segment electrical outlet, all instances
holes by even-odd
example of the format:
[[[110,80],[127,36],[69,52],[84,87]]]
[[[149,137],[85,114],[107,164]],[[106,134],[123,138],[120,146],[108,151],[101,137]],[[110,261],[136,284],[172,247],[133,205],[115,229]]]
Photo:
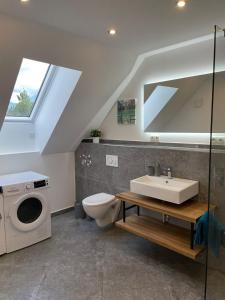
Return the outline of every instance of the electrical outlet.
[[[150,136],[150,142],[154,142],[155,141],[155,137],[154,136]]]
[[[116,155],[106,155],[106,166],[117,167],[118,167],[118,156]]]
[[[224,137],[213,137],[212,140],[213,145],[225,145],[225,141]]]
[[[150,135],[150,142],[159,142],[159,136],[152,135],[151,137]]]

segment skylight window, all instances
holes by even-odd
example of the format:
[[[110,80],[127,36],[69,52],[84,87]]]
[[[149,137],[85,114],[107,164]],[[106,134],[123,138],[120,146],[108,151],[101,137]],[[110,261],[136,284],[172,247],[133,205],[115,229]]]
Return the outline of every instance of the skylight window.
[[[41,91],[50,68],[49,64],[45,63],[24,58],[22,62],[16,82],[12,93],[7,112],[6,117],[11,119],[18,118],[30,118],[32,113],[34,109],[37,104],[39,95]]]

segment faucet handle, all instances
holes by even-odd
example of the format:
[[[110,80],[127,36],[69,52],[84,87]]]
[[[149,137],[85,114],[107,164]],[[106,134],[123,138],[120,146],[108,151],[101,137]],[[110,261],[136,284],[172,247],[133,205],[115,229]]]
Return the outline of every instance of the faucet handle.
[[[164,175],[168,176],[169,172],[171,175],[172,171],[172,168],[170,167],[165,167],[161,168],[162,170],[163,175]]]
[[[167,168],[167,173],[168,179],[172,179],[172,168],[170,167]]]

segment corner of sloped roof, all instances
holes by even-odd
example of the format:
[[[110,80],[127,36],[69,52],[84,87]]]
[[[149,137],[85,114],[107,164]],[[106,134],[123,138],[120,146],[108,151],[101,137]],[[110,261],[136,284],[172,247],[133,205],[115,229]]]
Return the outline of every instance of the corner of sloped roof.
[[[45,96],[44,103],[41,108],[35,121],[35,125],[36,139],[37,146],[42,154],[50,138],[54,132],[54,130],[73,93],[76,87],[82,73],[81,71],[62,67],[57,67],[53,79]]]

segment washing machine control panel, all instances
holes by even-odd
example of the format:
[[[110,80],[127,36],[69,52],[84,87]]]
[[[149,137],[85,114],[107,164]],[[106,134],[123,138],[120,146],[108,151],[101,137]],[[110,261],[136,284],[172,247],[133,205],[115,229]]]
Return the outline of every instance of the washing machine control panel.
[[[29,191],[30,190],[37,189],[45,187],[48,187],[48,180],[39,180],[41,181],[36,181],[31,183],[27,183],[25,187],[25,189]]]
[[[33,183],[34,187],[34,189],[45,187],[49,186],[48,185],[48,180],[39,180],[41,181],[36,181]]]
[[[43,180],[25,183],[12,185],[3,187],[4,188],[0,189],[0,193],[1,193],[5,196],[15,196],[21,194],[22,194],[27,191],[28,192],[34,190],[43,188],[47,188],[49,185],[49,183],[47,179]]]
[[[2,189],[3,194],[6,196],[13,196],[18,195],[24,193],[24,191],[30,191],[43,188],[47,188],[49,183],[48,184],[48,180],[41,180],[39,181],[31,182],[23,184],[18,184],[7,186]]]

